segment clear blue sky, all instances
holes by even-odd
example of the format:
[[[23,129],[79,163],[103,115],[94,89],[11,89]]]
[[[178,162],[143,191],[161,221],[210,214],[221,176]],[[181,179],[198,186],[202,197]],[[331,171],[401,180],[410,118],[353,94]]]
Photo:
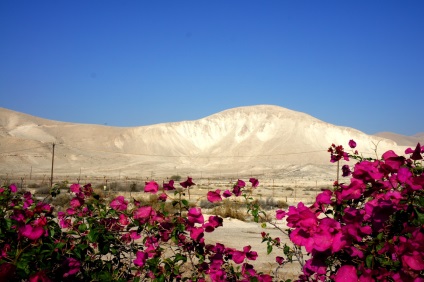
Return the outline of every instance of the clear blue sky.
[[[370,1],[328,0],[323,1],[267,0],[179,0],[161,1],[59,0],[50,1],[0,0],[0,106],[40,117],[62,121],[120,126],[137,126],[168,122],[198,119],[232,107],[262,104],[272,104],[307,113],[329,123],[352,127],[370,134],[382,131],[388,131],[409,135],[424,131],[423,111],[424,99],[424,1],[374,0]]]

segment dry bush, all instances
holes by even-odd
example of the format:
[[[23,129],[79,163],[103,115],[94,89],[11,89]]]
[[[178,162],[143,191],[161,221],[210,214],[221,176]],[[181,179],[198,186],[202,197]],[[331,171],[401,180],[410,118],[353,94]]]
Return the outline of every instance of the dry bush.
[[[36,189],[34,194],[37,195],[41,195],[39,194],[43,195],[50,194],[50,187],[41,187],[37,189]]]
[[[56,211],[65,211],[68,207],[69,209],[70,205],[71,195],[67,193],[65,194],[60,194],[53,198],[49,196],[47,199],[48,199],[48,203],[49,201],[54,207]]]
[[[213,214],[217,215],[224,218],[228,218],[228,217],[240,220],[245,221],[247,220],[248,216],[244,203],[237,202],[226,199],[226,200],[222,201],[220,205],[215,207],[213,210]]]
[[[39,188],[42,186],[40,184],[34,183],[30,183],[26,186],[29,188]]]

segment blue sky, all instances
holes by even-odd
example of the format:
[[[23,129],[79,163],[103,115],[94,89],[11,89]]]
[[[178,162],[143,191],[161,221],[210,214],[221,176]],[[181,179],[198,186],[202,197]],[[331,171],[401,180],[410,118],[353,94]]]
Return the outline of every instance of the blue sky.
[[[369,134],[386,131],[409,135],[424,131],[423,113],[424,79],[424,1],[359,0],[287,1],[226,0],[122,1],[99,0],[49,1],[1,0],[0,5],[0,106],[40,117],[61,121],[119,126],[137,126],[168,122],[197,119],[234,107],[263,104],[272,104],[307,113],[329,123],[356,128]]]

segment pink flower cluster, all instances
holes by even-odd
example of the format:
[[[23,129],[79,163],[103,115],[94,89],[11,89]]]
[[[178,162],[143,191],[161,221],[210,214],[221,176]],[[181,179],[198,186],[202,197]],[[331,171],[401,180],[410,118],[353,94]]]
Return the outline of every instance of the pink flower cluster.
[[[0,223],[0,281],[21,280],[37,281],[76,280],[87,281],[114,280],[114,277],[125,277],[125,281],[167,280],[216,281],[271,281],[271,276],[257,272],[249,262],[257,259],[257,253],[247,246],[240,250],[226,247],[222,244],[206,244],[204,234],[223,226],[223,218],[213,215],[205,216],[199,207],[191,207],[188,201],[181,197],[185,192],[175,189],[173,179],[161,186],[155,181],[145,182],[144,192],[156,194],[161,191],[157,204],[147,205],[134,199],[131,201],[122,196],[115,196],[106,206],[94,192],[90,184],[84,185],[72,184],[69,191],[72,196],[69,202],[69,207],[57,213],[57,219],[53,218],[53,206],[35,200],[29,192],[18,196],[16,186],[2,187],[0,191],[0,211],[7,221]],[[188,188],[196,184],[189,177],[186,181],[180,183],[181,188]],[[238,193],[246,184],[240,179],[234,187],[234,193]],[[177,210],[173,212],[168,211],[165,204],[168,199],[173,200],[170,204]],[[254,187],[259,184],[253,177],[250,181]],[[235,269],[235,265],[241,265],[240,270]],[[169,190],[174,194],[168,195]]]
[[[405,153],[411,155],[409,159],[390,151],[384,153],[381,160],[361,160],[353,166],[350,182],[337,184],[334,191],[325,190],[317,196],[314,204],[308,207],[301,203],[294,207],[289,207],[288,211],[277,210],[276,219],[286,219],[287,225],[291,228],[290,239],[295,244],[303,247],[312,257],[305,263],[300,281],[358,281],[362,282],[379,281],[424,281],[424,177],[422,164],[417,161],[422,159],[423,148],[418,144],[415,149],[407,149]],[[337,161],[341,158],[348,159],[342,148],[333,144],[328,151],[332,154],[331,162]],[[350,146],[356,145],[351,140]]]

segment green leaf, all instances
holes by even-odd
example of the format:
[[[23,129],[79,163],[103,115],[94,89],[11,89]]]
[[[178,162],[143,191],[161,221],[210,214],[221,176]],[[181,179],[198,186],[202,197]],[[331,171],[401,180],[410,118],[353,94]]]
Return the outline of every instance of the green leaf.
[[[185,262],[187,261],[187,257],[181,254],[177,253],[174,260],[175,263],[181,261]]]
[[[182,199],[184,200],[181,200],[181,203],[186,207],[190,206],[189,205],[189,203],[186,199]]]
[[[87,225],[83,223],[79,225],[78,228],[79,232],[83,233],[84,232],[87,230]]]
[[[419,212],[417,208],[415,208],[415,211],[417,215],[417,219],[419,224],[422,225],[420,224],[424,224],[424,213]]]
[[[88,234],[87,237],[89,241],[94,243],[95,241],[96,243],[99,237],[99,234],[96,230],[92,229]]]
[[[368,268],[372,269],[374,256],[372,255],[368,255],[366,258],[366,262],[365,260],[366,264],[367,268]]]
[[[99,273],[98,277],[100,281],[112,281],[112,277],[110,273],[108,272],[102,271],[104,272]]]
[[[268,244],[267,249],[267,254],[270,254],[271,253],[273,248],[271,244]]]

